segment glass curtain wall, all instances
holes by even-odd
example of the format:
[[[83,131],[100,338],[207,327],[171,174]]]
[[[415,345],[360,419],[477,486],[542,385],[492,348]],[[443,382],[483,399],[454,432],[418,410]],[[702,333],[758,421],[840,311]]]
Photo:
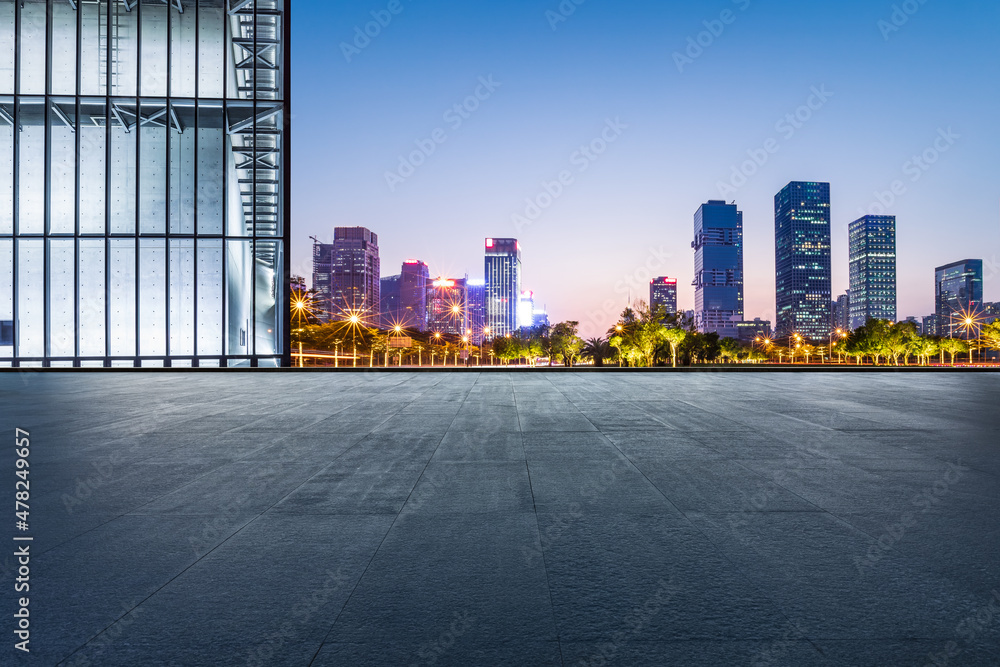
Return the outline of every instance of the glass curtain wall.
[[[287,0],[0,0],[0,365],[31,366],[273,366],[288,362],[287,292],[288,268]]]

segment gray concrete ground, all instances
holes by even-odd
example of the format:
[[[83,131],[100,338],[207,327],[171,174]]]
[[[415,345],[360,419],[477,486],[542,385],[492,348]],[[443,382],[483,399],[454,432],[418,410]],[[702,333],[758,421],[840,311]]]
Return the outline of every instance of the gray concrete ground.
[[[1000,655],[1000,375],[921,374],[509,373],[277,374],[0,374],[3,429],[31,431],[31,655],[13,650],[15,559],[0,555],[5,664],[134,665],[996,665]],[[10,508],[15,482],[13,447],[0,457]],[[14,516],[0,523],[12,544]]]

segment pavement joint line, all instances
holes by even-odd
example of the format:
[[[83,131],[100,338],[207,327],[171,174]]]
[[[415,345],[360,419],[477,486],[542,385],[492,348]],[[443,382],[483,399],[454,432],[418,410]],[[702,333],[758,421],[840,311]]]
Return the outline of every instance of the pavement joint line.
[[[430,455],[421,472],[417,477],[406,498],[368,561],[347,598],[344,602],[330,626],[307,665],[311,667],[318,657],[343,613],[346,609],[367,572],[400,516],[405,509],[406,505],[427,469],[430,463],[457,417],[457,412],[449,424],[449,428],[443,433],[435,449]],[[463,407],[475,383],[465,391],[462,402]],[[419,399],[416,398],[405,405],[410,405]],[[439,385],[441,381],[434,383],[431,387]],[[428,392],[424,391],[420,396]]]

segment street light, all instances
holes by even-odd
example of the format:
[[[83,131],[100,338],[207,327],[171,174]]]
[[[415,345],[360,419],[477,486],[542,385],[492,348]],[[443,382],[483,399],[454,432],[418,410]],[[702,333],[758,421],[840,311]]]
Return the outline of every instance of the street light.
[[[833,347],[835,344],[832,338],[836,335],[842,338],[848,336],[842,329],[838,328],[834,331],[831,331],[829,337],[830,341],[829,350],[830,357],[832,358],[833,352]]]

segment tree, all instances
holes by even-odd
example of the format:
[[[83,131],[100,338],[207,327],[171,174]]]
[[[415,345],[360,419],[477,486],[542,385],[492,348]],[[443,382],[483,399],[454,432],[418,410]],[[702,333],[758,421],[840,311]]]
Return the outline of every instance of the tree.
[[[957,355],[968,351],[969,347],[968,343],[964,340],[952,338],[943,338],[940,343],[940,347],[941,351],[949,354],[951,365],[955,366],[955,358]]]
[[[609,359],[614,355],[613,350],[607,341],[600,337],[587,339],[581,351],[581,357],[592,359],[595,367],[603,367],[605,359]]]
[[[905,364],[907,360],[914,342],[919,337],[914,323],[910,322],[900,322],[891,325],[886,329],[883,344],[884,349],[887,355],[891,357],[895,366],[899,366],[899,360],[902,355]]]
[[[984,326],[981,331],[981,337],[982,341],[985,346],[995,350],[1000,351],[1000,318]]]
[[[925,366],[930,364],[929,358],[939,352],[939,342],[932,338],[918,336],[912,340],[909,353],[917,357],[919,365]]]
[[[577,334],[579,325],[578,321],[566,321],[553,326],[550,334],[552,355],[557,355],[562,357],[565,366],[572,367],[573,363],[582,350],[584,343]]]
[[[725,337],[720,342],[720,355],[724,361],[728,362],[728,361],[738,359],[743,349],[739,342],[733,338]]]
[[[672,360],[672,365],[675,369],[677,366],[677,354],[679,345],[684,342],[688,335],[687,332],[680,328],[673,328],[665,330],[663,337],[670,347]]]

